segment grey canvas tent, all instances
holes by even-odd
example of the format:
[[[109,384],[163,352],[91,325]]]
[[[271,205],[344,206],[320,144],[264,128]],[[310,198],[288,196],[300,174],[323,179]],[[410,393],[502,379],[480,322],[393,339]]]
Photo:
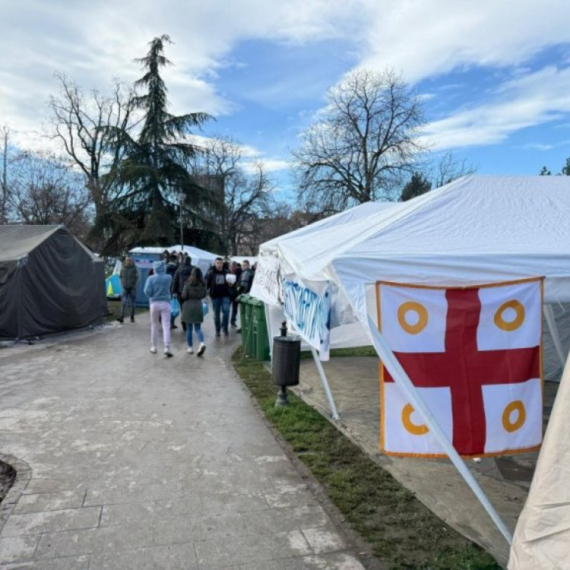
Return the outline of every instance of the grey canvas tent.
[[[104,263],[94,255],[63,226],[45,226],[5,225],[0,227],[0,338],[19,339],[40,336],[102,323],[106,307],[104,283]]]

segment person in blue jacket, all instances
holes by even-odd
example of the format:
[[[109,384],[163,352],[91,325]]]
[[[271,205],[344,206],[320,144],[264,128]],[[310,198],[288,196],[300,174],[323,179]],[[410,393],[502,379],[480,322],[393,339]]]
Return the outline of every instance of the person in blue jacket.
[[[171,317],[171,290],[172,276],[166,274],[165,263],[161,261],[153,263],[154,274],[147,279],[144,288],[145,295],[149,298],[150,302],[151,334],[151,344],[150,353],[157,354],[159,318],[162,324],[164,350],[164,354],[168,357],[172,357],[171,344],[170,315]]]

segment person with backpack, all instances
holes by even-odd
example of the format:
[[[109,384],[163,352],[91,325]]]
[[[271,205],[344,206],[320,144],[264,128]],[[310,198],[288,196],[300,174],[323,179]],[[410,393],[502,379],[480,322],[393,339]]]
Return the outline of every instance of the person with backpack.
[[[126,313],[127,305],[130,305],[130,319],[133,324],[135,320],[136,290],[139,277],[139,272],[131,257],[127,256],[120,271],[120,281],[122,289],[121,302],[121,313],[117,320],[118,322],[123,323]]]
[[[199,357],[203,355],[206,348],[204,341],[204,336],[201,327],[203,320],[203,300],[207,295],[206,283],[203,277],[202,271],[198,267],[194,267],[190,276],[183,288],[181,295],[183,302],[181,317],[181,321],[185,324],[186,329],[187,351],[189,354],[193,354],[193,329],[195,330],[199,345],[197,353]]]

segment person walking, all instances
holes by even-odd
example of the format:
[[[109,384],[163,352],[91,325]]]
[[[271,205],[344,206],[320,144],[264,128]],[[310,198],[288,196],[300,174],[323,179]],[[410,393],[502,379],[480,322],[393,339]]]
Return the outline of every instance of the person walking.
[[[162,324],[164,353],[167,357],[172,357],[171,344],[170,316],[171,312],[171,287],[172,277],[166,273],[164,261],[153,262],[154,274],[147,279],[144,288],[145,295],[149,298],[150,302],[151,334],[151,344],[150,353],[157,354],[159,318]]]
[[[169,256],[166,262],[165,270],[166,274],[171,276],[172,280],[174,280],[174,276],[178,268],[178,258],[177,254],[173,251]],[[178,328],[176,324],[175,325],[176,315],[171,312],[170,323],[171,329],[175,329]]]
[[[238,294],[240,295],[249,293],[251,289],[253,281],[254,273],[252,269],[250,268],[250,264],[248,260],[244,260],[242,263],[242,270],[239,281],[238,288]]]
[[[172,288],[172,293],[179,300],[181,314],[182,314],[184,301],[182,297],[183,289],[191,274],[193,269],[191,262],[191,258],[189,255],[185,255],[182,261],[173,277]],[[181,323],[184,331],[186,330],[186,323],[181,319]]]
[[[121,302],[121,314],[117,319],[120,323],[124,322],[127,306],[130,305],[131,309],[131,314],[130,319],[133,324],[135,321],[136,289],[139,278],[139,272],[131,257],[127,256],[120,271],[120,281],[122,289]]]
[[[249,293],[251,289],[253,281],[254,275],[253,271],[250,267],[249,261],[245,259],[242,263],[242,269],[238,285],[238,297]],[[241,333],[241,325],[236,331],[236,333]]]
[[[222,329],[226,337],[229,333],[228,328],[229,323],[230,301],[230,296],[228,284],[226,278],[228,271],[223,267],[223,258],[219,257],[215,259],[214,266],[210,268],[207,278],[207,288],[212,301],[216,333],[216,337],[220,337]],[[222,319],[219,317],[222,312]]]
[[[201,327],[203,320],[203,300],[206,296],[207,292],[206,285],[202,272],[199,267],[194,267],[190,276],[183,288],[181,295],[183,302],[183,306],[181,316],[181,321],[185,324],[186,328],[187,352],[193,354],[193,328],[200,343],[197,353],[197,356],[201,357],[206,349],[204,341],[204,336]]]
[[[238,326],[236,322],[238,313],[238,305],[237,298],[239,294],[238,289],[242,270],[237,262],[231,261],[230,267],[227,282],[228,280],[228,286],[230,297],[231,307],[230,322],[230,326],[234,327]],[[233,279],[229,280],[230,275],[234,276]]]

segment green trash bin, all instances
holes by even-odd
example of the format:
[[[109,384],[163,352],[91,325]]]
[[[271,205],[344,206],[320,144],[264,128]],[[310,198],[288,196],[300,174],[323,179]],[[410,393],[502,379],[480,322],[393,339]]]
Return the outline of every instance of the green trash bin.
[[[250,355],[256,359],[262,361],[270,360],[270,350],[264,304],[263,302],[252,297],[249,302],[252,308],[250,325],[252,330],[252,343],[250,346]]]
[[[251,335],[251,308],[250,300],[252,299],[250,295],[244,294],[239,296],[238,300],[240,304],[240,324],[242,341],[242,345],[247,353],[247,349],[249,344],[249,340]]]

